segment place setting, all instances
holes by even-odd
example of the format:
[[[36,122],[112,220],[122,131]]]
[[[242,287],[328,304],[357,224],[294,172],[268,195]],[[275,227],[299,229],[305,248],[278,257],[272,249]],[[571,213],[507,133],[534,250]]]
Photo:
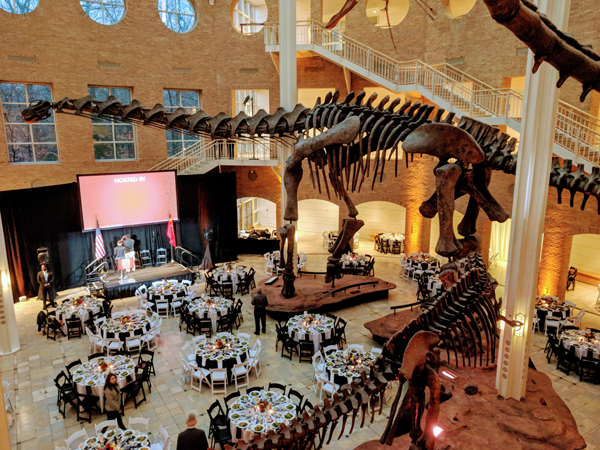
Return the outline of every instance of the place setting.
[[[195,346],[196,359],[197,365],[208,369],[215,368],[225,368],[230,369],[236,364],[244,363],[248,357],[249,342],[245,339],[228,333],[220,333],[215,337],[199,341]]]
[[[123,313],[123,315],[117,317],[113,317],[100,324],[100,328],[105,338],[113,338],[117,337],[123,341],[128,337],[145,335],[150,329],[150,319],[143,313]]]
[[[298,315],[291,318],[287,321],[289,336],[296,341],[303,340],[307,334],[313,342],[315,347],[315,351],[318,351],[320,344],[323,340],[330,339],[335,325],[335,320],[327,316],[311,313],[305,311],[303,315]]]
[[[147,435],[132,429],[121,430],[119,427],[115,429],[106,431],[105,433],[99,433],[95,436],[89,438],[78,448],[85,450],[103,450],[107,449],[124,450],[150,450],[150,443]]]

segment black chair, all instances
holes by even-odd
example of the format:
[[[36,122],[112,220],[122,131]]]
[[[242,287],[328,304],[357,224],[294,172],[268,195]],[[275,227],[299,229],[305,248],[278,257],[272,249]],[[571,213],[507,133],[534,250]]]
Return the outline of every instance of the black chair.
[[[156,376],[155,367],[153,363],[154,355],[154,351],[146,350],[141,350],[138,361],[137,366],[143,369],[147,366],[149,367],[149,373]]]
[[[212,447],[215,448],[217,443],[221,449],[224,449],[226,445],[234,446],[235,445],[232,440],[233,438],[230,431],[229,427],[222,428],[215,426],[211,421],[210,427],[209,436],[212,436]]]
[[[380,236],[378,235],[376,236],[375,237],[375,241],[374,250],[378,252],[383,252],[382,250],[382,246]]]
[[[221,283],[220,288],[220,295],[225,298],[234,300],[233,299],[234,291],[233,286],[233,282],[231,281],[225,281]]]
[[[394,254],[398,254],[402,253],[400,241],[394,240],[393,245],[392,243],[391,253]]]
[[[190,313],[181,316],[185,324],[186,328],[186,334],[190,334],[194,336],[196,336],[198,329],[194,320],[194,316]]]
[[[305,338],[299,341],[299,352],[298,354],[300,363],[304,361],[312,362],[312,357],[314,354],[314,345],[313,340],[312,342],[306,334]]]
[[[302,404],[304,400],[304,396],[298,391],[291,388],[287,396],[289,397],[296,406],[297,410],[297,412],[300,412],[300,409]]]
[[[58,410],[62,415],[65,419],[66,411],[66,405],[69,404],[76,410],[78,409],[78,395],[76,391],[72,388],[67,388],[64,383],[62,386],[57,381],[55,378],[55,384],[58,390],[58,394],[57,401]],[[64,373],[60,373],[64,376]]]
[[[311,402],[307,399],[305,399],[300,412],[305,412],[312,413],[314,410],[314,408]]]
[[[578,368],[579,360],[575,354],[575,347],[572,345],[568,351],[563,348],[565,347],[559,347],[562,349],[557,355],[558,358],[557,369],[563,371],[568,376],[571,370]]]
[[[70,382],[72,383],[73,381],[73,377],[71,371],[74,367],[81,365],[81,360],[77,359],[79,360],[74,361],[66,366],[67,374],[67,376]]]
[[[246,393],[248,394],[252,393],[251,392],[264,390],[264,386],[256,386],[254,387],[250,387],[246,389]]]
[[[63,336],[66,336],[63,331],[61,326],[55,316],[48,313],[46,327],[46,335],[47,339],[53,338],[51,339],[55,340],[59,333]]]
[[[66,320],[67,326],[68,336],[67,334],[68,339],[72,339],[70,338],[73,337],[81,338],[83,332],[80,319],[75,317],[76,318],[69,318]]]
[[[345,330],[347,323],[344,319],[340,318],[339,318],[335,328],[335,333],[336,337],[338,340],[338,348],[339,348],[341,344],[343,349],[343,343],[347,343],[346,335],[345,334]]]
[[[208,408],[207,412],[210,418],[209,434],[209,438],[212,438],[213,446],[215,441],[220,442],[232,439],[229,429],[229,422],[228,417],[223,410],[219,401],[217,400]]]
[[[560,326],[560,331],[573,330],[579,330],[579,327],[575,326],[562,326],[561,328]]]
[[[62,400],[63,402],[63,397],[67,392],[74,391],[74,383],[70,382],[67,376],[64,371],[61,371],[54,380],[56,386],[58,391],[57,400],[57,405],[60,413],[60,406]],[[77,400],[75,394],[70,400],[74,402]],[[65,402],[66,402],[70,399],[66,399]],[[64,412],[62,412],[63,416],[64,418]]]
[[[281,356],[287,358],[291,361],[292,361],[292,356],[294,353],[298,354],[297,347],[297,342],[293,340],[293,339],[286,335],[281,338],[286,340],[282,340],[282,345]],[[287,356],[286,354],[285,356],[284,351],[288,352]]]
[[[278,350],[278,346],[279,342],[283,342],[289,339],[290,339],[288,334],[287,327],[286,325],[286,331],[284,332],[282,328],[279,324],[275,324],[276,334],[276,351]]]
[[[390,253],[391,249],[390,245],[388,240],[381,240],[381,249],[380,251],[385,254]]]
[[[232,401],[240,397],[240,395],[241,395],[239,391],[235,392],[232,393],[224,398],[224,402],[226,406],[227,413],[227,417],[229,414],[230,406],[230,402],[233,403],[235,403]]]
[[[593,333],[600,333],[600,330],[594,328],[590,328],[590,331]]]
[[[271,391],[280,390],[283,395],[286,395],[287,390],[287,386],[283,385],[284,384],[270,382],[268,386],[268,390]]]
[[[594,358],[593,355],[593,351],[588,350],[587,355],[580,360],[579,367],[579,371],[580,381],[588,381],[592,382],[596,384],[600,381],[600,359]]]
[[[122,394],[125,398],[122,398],[121,408],[121,412],[124,413],[124,409],[129,400],[133,400],[136,410],[141,403],[146,401],[146,397],[142,382],[137,379],[137,370],[136,373],[136,380],[132,382],[126,386],[121,390]],[[140,392],[142,393],[143,397],[142,399],[138,401],[137,398]]]
[[[240,295],[249,294],[250,292],[250,278],[246,275],[243,279],[238,282],[237,287],[237,291],[236,293]]]
[[[217,332],[232,332],[232,316],[229,314],[221,315],[221,314],[218,310],[217,315]]]
[[[148,385],[149,392],[151,395],[152,382],[151,384],[150,373],[150,365],[144,365],[144,367],[140,367],[139,365],[135,367],[135,371],[136,381],[141,384],[146,383],[147,387]]]
[[[242,310],[243,303],[239,298],[235,306],[234,311],[235,321],[236,327],[238,330],[240,325],[244,322]]]
[[[106,356],[103,354],[105,353],[98,352],[100,353],[95,353],[88,356],[88,361],[92,361],[90,360],[97,358]]]
[[[558,356],[562,349],[564,352],[564,349],[555,335],[551,334],[548,335],[549,339],[550,347],[547,354],[547,359],[548,363],[550,363],[552,356]]]
[[[91,424],[93,410],[99,411],[97,405],[100,397],[87,393],[85,394],[77,393],[77,421],[86,420]],[[91,393],[91,388],[87,391]],[[84,415],[87,414],[87,417]]]
[[[251,268],[248,273],[247,276],[248,280],[249,278],[249,284],[248,282],[249,288],[251,290],[256,288],[255,275],[255,269],[253,268]]]
[[[207,318],[203,318],[199,319],[195,318],[194,323],[196,328],[200,334],[205,334],[208,338],[212,337],[212,323],[211,319]]]

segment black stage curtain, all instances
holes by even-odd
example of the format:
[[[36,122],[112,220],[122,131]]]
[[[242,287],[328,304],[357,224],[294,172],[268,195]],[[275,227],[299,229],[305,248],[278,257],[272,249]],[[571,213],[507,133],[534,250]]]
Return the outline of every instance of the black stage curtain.
[[[234,172],[209,174],[198,178],[199,219],[203,248],[207,245],[204,235],[204,229],[213,229],[213,241],[209,244],[213,263],[228,261],[233,261],[237,259],[237,211],[236,180]]]
[[[85,284],[84,268],[94,259],[94,232],[82,232],[77,183],[63,185],[10,191],[0,193],[0,208],[6,243],[14,299],[24,295],[28,297],[36,296],[38,287],[36,279],[40,266],[37,260],[37,248],[47,247],[50,255],[50,270],[54,272],[56,290],[61,290]],[[180,221],[175,223],[177,244],[196,254],[200,259],[204,252],[199,230],[199,176],[177,177],[178,198]],[[135,250],[149,249],[154,257],[157,248],[163,247],[170,250],[166,235],[167,223],[107,230],[102,231],[107,256],[112,256],[117,240],[129,232],[135,240]],[[236,233],[235,173],[233,180],[233,206],[227,202],[217,208],[212,205],[204,209],[206,214],[224,214],[226,203],[232,209],[226,215]],[[215,192],[220,180],[214,179],[213,184],[206,183],[205,189]],[[216,224],[222,221],[218,218],[214,218]],[[229,195],[232,188],[225,188]],[[114,261],[109,257],[111,267]]]

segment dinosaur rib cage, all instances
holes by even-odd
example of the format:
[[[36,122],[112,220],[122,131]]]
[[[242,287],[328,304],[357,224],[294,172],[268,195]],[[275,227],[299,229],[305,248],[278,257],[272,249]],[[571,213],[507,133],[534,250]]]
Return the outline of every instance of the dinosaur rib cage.
[[[420,330],[430,331],[438,334],[446,349],[448,363],[452,364],[452,355],[456,366],[472,367],[494,364],[496,359],[497,337],[496,325],[501,304],[496,300],[495,293],[496,281],[488,274],[481,254],[471,252],[466,258],[460,261],[466,265],[467,270],[452,287],[430,303],[417,318],[412,320],[400,331],[390,338],[389,347],[394,349],[394,353],[402,355],[411,338]]]
[[[339,102],[339,91],[328,93],[323,102],[319,99],[312,109],[299,104],[290,112],[280,107],[272,115],[261,109],[251,117],[242,112],[233,117],[221,112],[214,117],[201,110],[191,115],[183,107],[171,112],[159,103],[149,110],[137,99],[125,105],[112,95],[104,101],[98,101],[89,95],[78,99],[65,98],[57,102],[34,101],[21,114],[26,123],[35,123],[49,117],[51,108],[57,112],[90,117],[101,117],[108,120],[158,128],[211,139],[251,140],[263,137],[275,139],[306,137],[330,129],[348,117],[357,116],[361,119],[360,131],[356,140],[348,146],[332,146],[318,152],[307,161],[312,175],[314,163],[316,173],[311,179],[321,193],[320,171],[329,165],[329,176],[322,178],[329,198],[330,194],[327,178],[342,182],[333,184],[334,194],[341,194],[340,190],[360,191],[365,178],[370,178],[372,166],[373,179],[370,185],[373,189],[377,173],[382,180],[386,162],[395,158],[395,173],[397,177],[401,142],[415,129],[424,124],[433,123],[453,124],[472,135],[486,155],[484,163],[492,169],[514,174],[517,166],[516,140],[498,129],[465,116],[456,121],[454,113],[447,113],[440,107],[432,118],[435,106],[408,101],[398,108],[401,99],[397,98],[386,107],[390,99],[387,95],[375,106],[376,92],[364,101],[366,95],[363,90],[357,95],[352,91],[343,101]],[[562,169],[555,160],[549,185],[571,191],[571,207],[576,191],[585,194],[580,209],[584,209],[589,196],[596,196],[600,215],[600,169],[594,168],[591,174],[585,175],[582,164],[572,173],[571,160],[566,160]]]

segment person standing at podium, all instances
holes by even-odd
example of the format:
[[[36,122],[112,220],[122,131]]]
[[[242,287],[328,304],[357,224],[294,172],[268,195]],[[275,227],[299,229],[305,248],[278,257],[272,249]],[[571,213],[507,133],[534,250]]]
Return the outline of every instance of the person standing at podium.
[[[117,263],[117,270],[118,268],[118,260],[123,259],[125,258],[126,250],[122,240],[117,241],[117,245],[114,249],[114,256]],[[125,270],[119,270],[120,277],[118,278],[123,279],[125,275]]]
[[[125,257],[131,259],[135,261],[135,251],[134,249],[135,241],[132,239],[130,234],[127,234],[122,237],[122,241],[125,248]],[[127,272],[130,272],[131,270],[135,270],[135,264],[134,262],[131,269],[127,269]]]

